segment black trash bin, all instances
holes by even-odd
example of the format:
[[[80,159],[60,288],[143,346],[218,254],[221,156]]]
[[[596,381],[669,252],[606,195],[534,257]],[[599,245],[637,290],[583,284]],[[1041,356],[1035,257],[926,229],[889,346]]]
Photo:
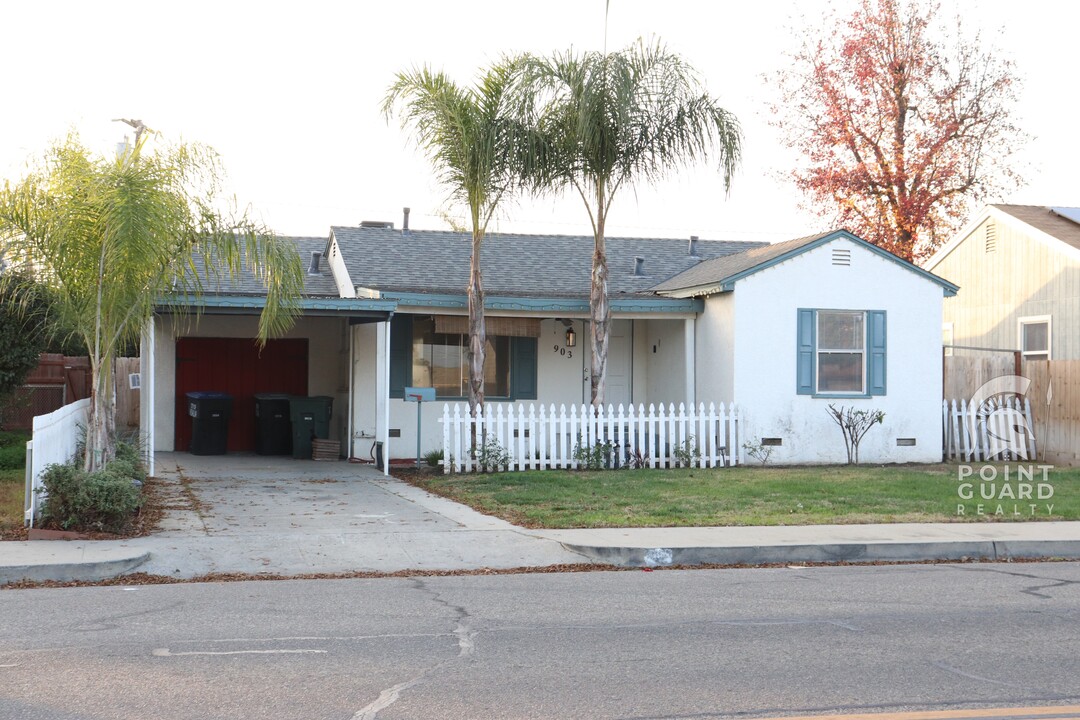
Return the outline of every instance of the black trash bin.
[[[254,394],[256,425],[256,435],[255,450],[258,455],[289,455],[292,449],[292,436],[290,412],[290,397],[286,394]]]
[[[329,439],[329,428],[333,398],[326,396],[305,397],[293,396],[290,400],[290,412],[292,427],[292,456],[296,459],[312,459],[313,453],[312,438]]]
[[[188,406],[188,413],[192,420],[192,433],[190,451],[192,455],[222,455],[226,453],[227,447],[229,420],[231,416],[233,400],[231,395],[220,392],[190,392],[186,394]]]

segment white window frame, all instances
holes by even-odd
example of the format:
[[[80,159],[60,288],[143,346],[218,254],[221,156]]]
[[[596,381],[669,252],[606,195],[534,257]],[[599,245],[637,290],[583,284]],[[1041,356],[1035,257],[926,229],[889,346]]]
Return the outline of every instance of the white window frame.
[[[869,313],[864,310],[842,309],[817,309],[815,313],[815,321],[814,374],[814,385],[815,395],[844,397],[846,396],[859,397],[868,395],[869,327]],[[861,388],[857,390],[840,391],[832,390],[822,390],[819,385],[821,368],[821,356],[823,354],[858,354],[862,355],[861,370]],[[837,349],[821,348],[821,318],[823,313],[846,314],[861,314],[863,322],[862,345],[861,350]]]
[[[1024,359],[1027,359],[1029,355],[1041,355],[1045,354],[1047,360],[1052,359],[1052,342],[1053,336],[1052,315],[1027,316],[1018,318],[1018,346]],[[1025,349],[1024,340],[1024,325],[1032,325],[1041,324],[1045,323],[1047,327],[1047,347],[1045,351],[1029,351]]]

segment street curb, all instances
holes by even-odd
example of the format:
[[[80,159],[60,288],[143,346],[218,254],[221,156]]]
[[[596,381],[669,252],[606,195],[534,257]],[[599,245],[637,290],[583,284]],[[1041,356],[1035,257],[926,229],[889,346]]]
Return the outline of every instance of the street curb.
[[[115,577],[132,571],[147,561],[150,557],[148,550],[138,553],[105,560],[86,562],[63,562],[0,566],[0,586],[25,580],[34,582],[53,581],[65,582],[72,581],[99,581]]]
[[[622,567],[655,567],[671,565],[759,565],[779,563],[884,562],[978,559],[996,560],[1017,559],[1080,559],[1080,540],[1059,540],[1037,541],[1012,540],[1008,541],[962,541],[798,544],[761,546],[683,547],[662,548],[594,546],[561,542],[565,548],[599,561]]]

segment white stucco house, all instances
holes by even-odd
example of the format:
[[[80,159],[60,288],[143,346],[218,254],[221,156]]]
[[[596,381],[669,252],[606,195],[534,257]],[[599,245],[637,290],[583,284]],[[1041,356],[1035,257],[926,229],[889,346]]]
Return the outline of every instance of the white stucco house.
[[[744,411],[741,437],[775,445],[774,463],[843,462],[846,457],[840,433],[825,411],[829,402],[885,410],[885,423],[868,434],[861,451],[863,462],[923,462],[941,459],[941,317],[943,296],[955,294],[957,287],[844,231],[838,231],[777,244],[698,240],[608,238],[612,332],[606,402],[613,404],[737,402]],[[253,394],[274,392],[334,398],[330,432],[346,457],[370,460],[381,442],[387,459],[415,455],[417,405],[404,399],[404,387],[433,387],[438,401],[423,404],[422,451],[439,448],[442,436],[438,421],[445,402],[462,401],[466,391],[466,299],[470,238],[460,233],[394,229],[390,223],[365,223],[357,227],[332,227],[328,238],[294,238],[298,251],[310,264],[302,317],[290,333],[258,351],[252,340],[263,298],[256,282],[242,281],[201,296],[196,315],[175,315],[176,302],[162,306],[143,342],[143,425],[147,448],[184,451],[191,439],[184,394],[194,390],[229,392],[236,399],[228,449],[245,452],[254,446]],[[486,374],[487,403],[583,404],[589,400],[588,322],[591,237],[489,234],[485,241],[482,262],[489,347]]]

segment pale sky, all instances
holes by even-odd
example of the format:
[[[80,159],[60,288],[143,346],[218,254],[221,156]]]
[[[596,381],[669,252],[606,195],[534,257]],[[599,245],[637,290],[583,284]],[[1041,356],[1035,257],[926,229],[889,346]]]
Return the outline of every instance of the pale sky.
[[[74,128],[91,147],[109,153],[129,129],[111,118],[138,118],[167,136],[206,143],[223,155],[230,190],[279,233],[325,236],[331,225],[354,225],[366,219],[401,221],[401,207],[411,206],[413,228],[441,229],[446,191],[434,182],[429,164],[394,123],[387,124],[377,108],[396,71],[427,63],[464,83],[503,53],[601,48],[604,36],[604,0],[548,0],[536,3],[489,0],[366,2],[122,2],[109,0],[92,2],[20,2],[5,5],[0,36],[5,110],[0,117],[0,178],[18,178],[29,159]],[[640,36],[659,37],[700,71],[711,93],[740,119],[745,133],[744,162],[728,197],[714,167],[679,171],[661,185],[623,192],[613,211],[607,234],[777,241],[826,229],[822,221],[798,209],[799,195],[783,175],[792,158],[765,120],[775,92],[761,76],[782,66],[783,51],[794,49],[793,28],[818,23],[827,7],[851,8],[854,0],[723,2],[611,0],[607,47],[620,49]],[[945,15],[960,13],[969,29],[979,28],[1013,63],[1024,82],[1016,122],[1034,137],[1023,152],[1025,187],[1000,202],[1079,206],[1075,38],[1080,22],[1080,4],[1046,0],[943,0]],[[505,206],[493,230],[590,234],[587,217],[578,197],[518,201]]]

